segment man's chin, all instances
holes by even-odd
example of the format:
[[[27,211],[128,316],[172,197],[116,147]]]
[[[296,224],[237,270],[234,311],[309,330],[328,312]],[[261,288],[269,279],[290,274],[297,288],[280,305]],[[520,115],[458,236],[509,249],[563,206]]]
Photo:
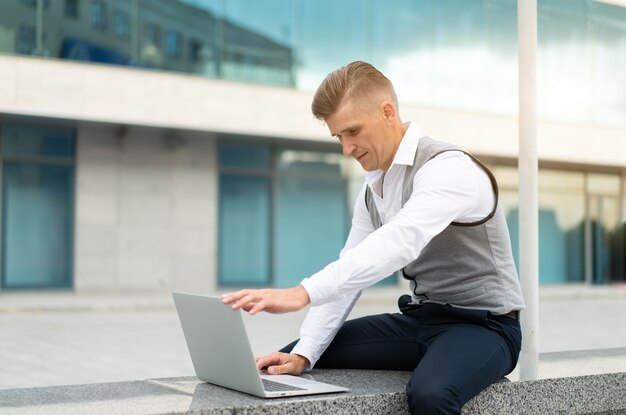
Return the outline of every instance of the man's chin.
[[[360,163],[364,171],[369,172],[377,170],[376,168],[366,164]]]

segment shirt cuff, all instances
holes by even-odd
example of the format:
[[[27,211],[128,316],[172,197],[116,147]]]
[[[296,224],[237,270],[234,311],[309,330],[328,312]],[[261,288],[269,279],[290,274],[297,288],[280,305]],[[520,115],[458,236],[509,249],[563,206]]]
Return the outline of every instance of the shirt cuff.
[[[311,306],[317,305],[320,299],[321,294],[318,289],[317,290],[315,284],[311,278],[305,278],[300,283],[304,288],[308,294]]]
[[[311,305],[314,306],[320,305],[336,299],[339,294],[337,284],[333,281],[332,276],[334,263],[330,263],[327,267],[308,278],[303,279],[300,284],[304,287],[308,294]]]
[[[319,357],[315,351],[318,347],[316,347],[315,343],[310,339],[305,338],[301,338],[294,348],[292,349],[291,354],[297,354],[302,356],[306,358],[309,362],[305,368],[306,371],[311,370],[319,358]]]

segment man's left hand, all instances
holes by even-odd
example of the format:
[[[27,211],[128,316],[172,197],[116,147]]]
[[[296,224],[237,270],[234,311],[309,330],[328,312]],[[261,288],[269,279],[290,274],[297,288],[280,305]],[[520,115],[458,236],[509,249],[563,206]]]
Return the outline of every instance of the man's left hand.
[[[253,315],[260,311],[265,311],[271,313],[282,313],[300,310],[307,305],[310,301],[308,294],[301,284],[295,287],[286,289],[273,289],[243,290],[232,293],[224,294],[221,301],[225,304],[235,303],[231,306],[233,310],[242,309]]]

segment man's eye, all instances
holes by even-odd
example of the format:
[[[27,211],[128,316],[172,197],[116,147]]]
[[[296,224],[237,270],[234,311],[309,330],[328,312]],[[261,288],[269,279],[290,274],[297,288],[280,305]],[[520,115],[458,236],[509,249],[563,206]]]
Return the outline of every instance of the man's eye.
[[[354,130],[350,130],[349,133],[349,134],[353,136],[357,134],[358,134],[359,130],[360,129],[352,129]]]

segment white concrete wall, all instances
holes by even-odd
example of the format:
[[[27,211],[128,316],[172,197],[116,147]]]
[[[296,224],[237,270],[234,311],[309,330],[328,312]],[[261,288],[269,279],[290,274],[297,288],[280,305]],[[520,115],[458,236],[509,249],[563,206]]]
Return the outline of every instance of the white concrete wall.
[[[0,112],[93,121],[244,134],[316,141],[331,140],[325,127],[310,115],[311,94],[292,89],[207,79],[188,75],[16,56],[0,55]],[[401,105],[402,119],[416,121],[423,133],[460,145],[475,153],[516,158],[518,149],[516,117],[474,112]],[[538,152],[541,160],[626,167],[626,128],[615,128],[596,125],[540,120],[538,131]]]
[[[75,259],[74,284],[76,291],[165,291],[173,289],[200,291],[212,290],[216,283],[217,188],[216,143],[206,134],[178,133],[174,136],[162,129],[132,127],[127,129],[109,126],[83,125],[78,129],[76,170]]]

